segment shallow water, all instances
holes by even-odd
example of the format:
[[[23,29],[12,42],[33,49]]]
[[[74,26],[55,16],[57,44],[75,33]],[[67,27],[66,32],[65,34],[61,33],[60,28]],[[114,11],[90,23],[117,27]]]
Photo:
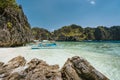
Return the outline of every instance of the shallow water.
[[[44,60],[48,63],[52,65],[55,64],[59,64],[61,68],[63,66],[65,61],[69,58],[73,56],[79,56],[83,57],[89,61],[95,68],[107,76],[111,80],[120,80],[120,48],[120,43],[118,42],[57,42],[57,47],[53,49],[39,49],[33,50],[32,51],[31,46],[20,47],[16,48],[0,48],[0,61],[6,62],[12,58],[19,55],[24,56],[28,61],[33,58],[38,58]]]

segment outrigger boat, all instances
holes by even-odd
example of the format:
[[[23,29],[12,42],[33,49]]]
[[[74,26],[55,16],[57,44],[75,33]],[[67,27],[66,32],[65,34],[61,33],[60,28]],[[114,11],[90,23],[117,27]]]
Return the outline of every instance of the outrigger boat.
[[[43,40],[43,41],[39,43],[36,45],[32,46],[32,49],[44,49],[55,48],[57,46],[55,42],[46,40]]]

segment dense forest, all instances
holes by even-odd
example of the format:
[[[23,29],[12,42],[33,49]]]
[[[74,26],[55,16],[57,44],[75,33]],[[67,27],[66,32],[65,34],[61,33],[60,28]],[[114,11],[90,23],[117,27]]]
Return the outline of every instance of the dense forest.
[[[43,38],[43,36],[42,35],[44,35],[44,37],[47,36],[49,37],[47,38],[44,38],[45,39],[52,39],[58,41],[76,41],[91,40],[120,40],[120,35],[119,37],[120,33],[120,26],[114,26],[107,28],[109,27],[99,26],[95,28],[88,27],[84,28],[81,26],[75,24],[71,24],[73,25],[64,26],[59,29],[54,31],[50,33],[51,32],[47,32],[49,31],[45,29],[44,31],[43,27],[41,30],[41,28],[37,28],[36,32],[40,34],[36,34],[37,37],[38,35],[40,39],[41,38],[44,39]],[[35,33],[35,29],[34,32],[32,33]],[[39,32],[37,31],[38,29],[39,31]],[[40,37],[40,36],[42,36],[42,37]]]
[[[49,39],[49,40],[53,37],[50,35],[52,35],[49,31],[43,28],[35,27],[33,28],[32,29],[32,34],[34,39],[37,40],[44,40]]]

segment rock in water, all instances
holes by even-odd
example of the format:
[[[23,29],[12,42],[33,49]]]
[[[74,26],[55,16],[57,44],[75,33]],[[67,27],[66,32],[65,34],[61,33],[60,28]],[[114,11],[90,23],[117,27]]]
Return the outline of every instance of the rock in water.
[[[21,6],[18,6],[15,1],[16,0],[0,0],[0,47],[11,47],[20,46],[27,43],[31,41],[31,29],[27,19],[26,16],[25,16]]]
[[[88,61],[80,57],[76,56],[77,57],[72,57],[72,58],[67,60],[67,61],[63,67],[61,71],[63,80],[110,80],[108,78],[98,71],[92,66],[91,66],[89,62],[86,62]]]

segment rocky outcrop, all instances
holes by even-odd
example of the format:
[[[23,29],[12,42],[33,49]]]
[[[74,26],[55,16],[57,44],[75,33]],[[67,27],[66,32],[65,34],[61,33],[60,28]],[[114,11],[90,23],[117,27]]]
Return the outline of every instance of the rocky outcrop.
[[[59,29],[52,32],[49,32],[48,30],[41,28],[36,27],[32,28],[32,32],[34,39],[39,40],[47,40],[45,39],[49,40],[64,41],[82,41],[91,40],[95,41],[94,40],[96,41],[107,40],[105,41],[110,40],[120,40],[120,35],[119,37],[120,33],[120,26],[115,26],[109,27],[99,26],[95,28],[88,27],[84,28],[78,25],[74,24],[66,26],[65,26]]]
[[[2,63],[1,67],[0,68],[0,78],[4,78],[2,79],[5,80],[3,79],[8,80],[10,79],[6,79],[13,74],[12,71],[19,67],[21,67],[25,66],[26,62],[26,59],[25,61],[24,57],[19,56],[17,57],[12,59],[6,64]],[[15,80],[17,79],[12,79]],[[0,62],[0,64],[1,64],[1,63]]]
[[[2,67],[4,63],[2,62],[0,62],[0,67]]]
[[[120,35],[119,37],[120,31],[120,26],[113,26],[109,28],[108,27],[100,26],[96,27],[98,28],[89,28],[91,27],[82,28],[82,27],[78,25],[73,24],[71,25],[65,26],[59,29],[54,31],[53,33],[54,37],[55,40],[60,41],[76,41],[91,40],[99,40],[97,41],[102,40],[120,40]]]
[[[1,67],[0,68],[0,79],[5,80],[62,80],[60,71],[59,70],[59,66],[57,65],[49,65],[44,61],[37,59],[33,59],[29,62],[26,64],[26,59],[25,61],[24,57],[19,56],[15,58],[14,58],[7,63],[8,64],[2,64],[4,63],[0,62]]]
[[[80,57],[76,56],[77,57],[72,57],[72,58],[67,60],[67,61],[63,67],[61,71],[63,79],[64,80],[108,80],[108,78],[103,75],[103,74],[98,71],[92,66],[91,66],[89,62],[86,62],[88,61]]]
[[[36,27],[32,28],[33,39],[34,38],[36,40],[51,40],[52,39],[52,35],[48,30],[41,28]]]
[[[59,29],[54,31],[53,33],[54,37],[55,40],[60,41],[80,41],[85,39],[85,35],[83,33],[84,31],[82,27],[78,25],[73,24],[69,26],[65,26]]]
[[[39,40],[47,40],[45,39],[49,40],[64,41],[82,41],[91,40],[95,41],[94,40],[96,41],[107,40],[105,41],[110,40],[120,40],[120,35],[119,37],[120,31],[120,26],[113,26],[109,28],[110,27],[99,26],[95,28],[88,27],[84,28],[78,25],[74,24],[66,26],[65,26],[59,29],[52,32],[49,32],[48,30],[41,28],[36,27],[32,28],[32,32],[34,39]]]
[[[27,64],[28,66],[29,67],[25,69],[24,73],[26,76],[26,78],[24,79],[29,80],[41,80],[39,79],[44,80],[62,80],[61,77],[61,73],[59,71],[59,66],[57,65],[50,65],[52,66],[49,65],[45,62],[41,60],[37,59],[33,59]]]
[[[15,1],[16,0],[1,0],[0,3],[0,47],[9,47],[20,46],[27,43],[31,41],[31,31],[30,26],[26,17],[24,14],[24,13],[21,6],[18,6]]]
[[[57,65],[49,65],[44,61],[37,59],[36,58],[31,60],[30,62],[26,63],[26,59],[25,61],[24,57],[19,56],[17,57],[16,57],[11,60],[6,64],[5,64],[2,62],[0,62],[0,80],[108,80],[108,78],[103,75],[103,74],[98,71],[92,66],[91,66],[89,62],[88,62],[84,59],[80,57],[72,57],[72,58],[67,60],[67,61],[61,70],[59,70],[59,66]]]
[[[8,62],[8,63],[4,65],[4,69],[5,68],[8,70],[14,69],[20,67],[21,66],[25,66],[26,62],[25,58],[20,56],[17,57],[12,59]]]

